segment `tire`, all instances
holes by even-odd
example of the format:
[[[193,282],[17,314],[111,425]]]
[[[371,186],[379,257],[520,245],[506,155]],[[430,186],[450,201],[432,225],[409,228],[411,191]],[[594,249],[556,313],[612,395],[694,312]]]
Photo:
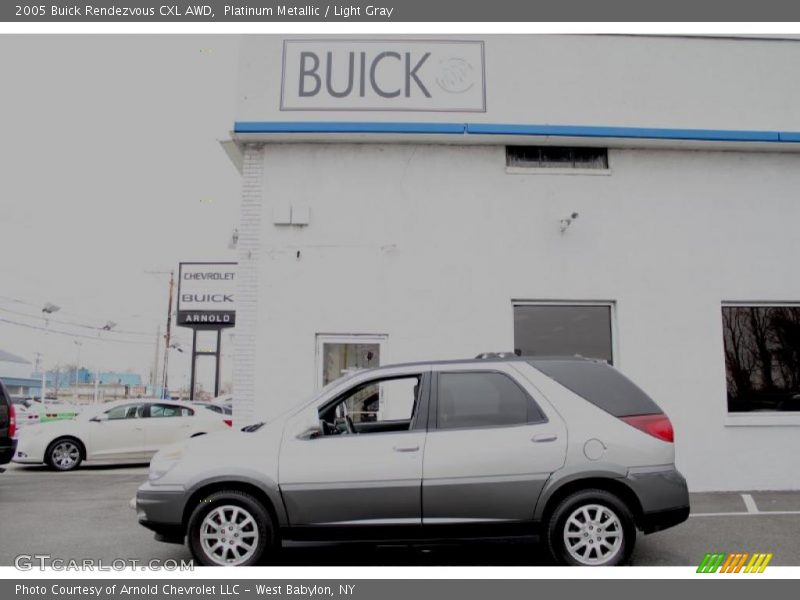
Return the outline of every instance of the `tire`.
[[[598,489],[588,489],[571,494],[560,502],[552,513],[547,525],[546,539],[549,552],[557,564],[576,566],[613,566],[627,564],[635,546],[636,528],[631,511],[619,497],[607,491]]]
[[[83,459],[83,449],[81,444],[77,439],[69,437],[63,437],[55,440],[49,445],[45,453],[45,461],[50,468],[59,471],[65,472],[77,469],[80,465]]]
[[[275,525],[269,513],[260,501],[247,493],[235,490],[217,491],[200,500],[189,520],[187,534],[189,547],[196,561],[203,566],[248,566],[258,564],[275,550],[277,537]]]

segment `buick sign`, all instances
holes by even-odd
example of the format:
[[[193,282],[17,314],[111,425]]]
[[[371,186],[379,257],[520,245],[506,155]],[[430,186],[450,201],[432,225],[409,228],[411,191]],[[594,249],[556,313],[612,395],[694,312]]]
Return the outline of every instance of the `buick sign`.
[[[182,326],[200,328],[219,328],[235,326],[235,289],[236,263],[194,263],[184,262],[179,264],[179,278],[177,310],[177,325]]]
[[[402,41],[360,40],[288,40],[284,41],[280,109],[284,111],[388,111],[485,112],[484,46],[482,41],[452,41],[424,40]]]

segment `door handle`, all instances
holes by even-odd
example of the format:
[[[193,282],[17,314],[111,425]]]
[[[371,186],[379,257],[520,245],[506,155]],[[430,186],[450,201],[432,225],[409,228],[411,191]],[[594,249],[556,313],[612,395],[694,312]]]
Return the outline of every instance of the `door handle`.
[[[536,443],[551,442],[557,440],[558,435],[554,434],[536,434],[530,440]]]
[[[393,450],[397,452],[415,452],[419,450],[419,445],[415,445],[413,446],[395,446],[394,445]]]

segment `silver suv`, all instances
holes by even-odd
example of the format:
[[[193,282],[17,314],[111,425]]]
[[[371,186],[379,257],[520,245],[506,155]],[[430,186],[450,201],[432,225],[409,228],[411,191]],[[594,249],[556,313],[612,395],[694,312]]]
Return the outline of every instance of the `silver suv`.
[[[638,529],[648,534],[681,523],[689,516],[689,500],[685,480],[674,466],[673,430],[669,419],[645,393],[608,364],[579,358],[520,358],[498,353],[471,360],[401,364],[353,373],[331,383],[311,399],[271,421],[232,432],[203,436],[160,451],[151,462],[149,480],[138,489],[135,504],[140,524],[155,531],[160,541],[188,544],[195,558],[204,565],[249,565],[267,561],[286,540],[320,541],[353,540],[420,542],[482,537],[537,536],[544,540],[556,563],[571,565],[617,565],[629,561]]]

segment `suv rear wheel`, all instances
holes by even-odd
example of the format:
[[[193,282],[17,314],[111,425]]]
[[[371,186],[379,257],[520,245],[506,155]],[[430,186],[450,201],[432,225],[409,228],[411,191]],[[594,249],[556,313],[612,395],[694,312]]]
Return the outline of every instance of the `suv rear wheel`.
[[[612,493],[598,489],[590,489],[574,493],[562,500],[552,514],[547,527],[547,543],[550,552],[558,564],[582,566],[611,566],[625,564],[629,559],[635,545],[636,529],[631,512],[622,500]]]
[[[195,559],[202,565],[211,566],[245,566],[258,564],[267,550],[273,549],[276,543],[275,526],[269,514],[261,503],[251,495],[235,490],[214,492],[200,502],[190,518],[188,526],[188,536],[189,546]]]

